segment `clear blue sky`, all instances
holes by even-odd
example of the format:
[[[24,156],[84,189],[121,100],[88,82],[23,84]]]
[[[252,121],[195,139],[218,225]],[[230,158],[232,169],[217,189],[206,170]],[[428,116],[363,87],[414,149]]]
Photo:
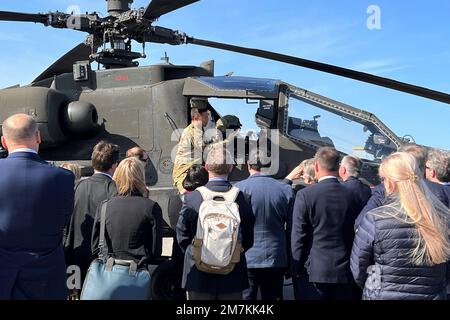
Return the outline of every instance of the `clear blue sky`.
[[[275,51],[372,73],[450,93],[450,25],[448,17],[450,10],[450,2],[439,0],[370,0],[313,1],[295,0],[278,1],[270,0],[247,1],[237,0],[204,0],[162,17],[156,24],[183,31],[194,37]],[[280,63],[202,47],[149,44],[147,48],[148,59],[141,61],[141,65],[156,63],[166,50],[173,64],[197,64],[212,59],[216,61],[216,75],[222,75],[234,70],[235,75],[280,79],[348,104],[373,112],[395,132],[400,136],[411,134],[418,143],[450,149],[450,135],[448,131],[450,120],[450,105],[440,103],[330,75]],[[84,34],[68,30],[59,30],[28,23],[10,23],[0,22],[0,56],[2,75],[0,79],[0,88],[18,84],[27,84],[50,64],[75,45],[84,40]],[[79,5],[83,11],[94,11],[106,13],[106,2],[102,0],[51,0],[29,1],[1,0],[0,10],[33,12],[64,11],[71,5]],[[381,30],[369,30],[366,25],[369,15],[365,12],[372,3],[381,8]],[[321,133],[329,135],[336,129],[320,124]],[[239,113],[245,123],[250,122],[254,114]],[[132,7],[146,6],[147,0],[136,0]],[[341,133],[341,139],[348,139]]]

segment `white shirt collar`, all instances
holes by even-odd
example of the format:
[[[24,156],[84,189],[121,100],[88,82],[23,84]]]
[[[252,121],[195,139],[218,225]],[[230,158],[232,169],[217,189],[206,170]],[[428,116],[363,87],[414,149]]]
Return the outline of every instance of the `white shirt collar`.
[[[94,174],[99,174],[104,175],[110,178],[111,180],[112,178],[113,177],[109,174],[104,172],[96,171],[95,169]]]
[[[336,179],[337,181],[337,177],[335,176],[325,176],[321,178],[317,181],[320,182],[327,179]]]
[[[24,152],[37,154],[37,151],[33,149],[29,148],[19,148],[14,150],[8,153],[11,153],[9,154],[20,152]]]

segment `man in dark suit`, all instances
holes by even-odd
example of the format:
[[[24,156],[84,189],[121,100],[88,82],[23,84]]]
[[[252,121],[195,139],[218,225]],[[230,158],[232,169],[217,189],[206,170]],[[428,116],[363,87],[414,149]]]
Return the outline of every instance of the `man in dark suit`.
[[[293,213],[291,244],[293,263],[293,278],[300,277],[305,265],[309,275],[309,281],[313,283],[316,291],[309,299],[331,300],[340,299],[354,299],[354,293],[353,280],[349,264],[354,235],[353,228],[354,222],[358,213],[355,208],[352,192],[342,185],[338,180],[338,174],[340,155],[334,148],[325,147],[318,150],[315,157],[315,175],[319,182],[298,192],[296,198]]]
[[[353,156],[345,156],[341,161],[339,169],[339,175],[343,181],[343,185],[353,192],[353,194],[357,203],[357,207],[356,209],[359,213],[364,208],[372,194],[370,187],[359,179],[360,175],[361,161],[357,158]]]
[[[73,215],[68,228],[67,237],[65,242],[66,260],[69,265],[76,265],[80,268],[81,274],[81,282],[82,284],[90,264],[96,258],[91,251],[91,242],[93,225],[98,206],[104,200],[109,199],[117,194],[116,186],[112,178],[119,161],[119,146],[101,140],[94,148],[92,155],[92,163],[94,170],[94,175],[86,179],[80,181],[75,188],[75,201]]]
[[[177,225],[177,240],[185,255],[182,285],[188,292],[188,300],[242,300],[242,290],[249,288],[246,262],[244,252],[253,246],[253,229],[255,219],[247,196],[240,191],[235,201],[239,205],[241,242],[244,250],[241,254],[240,261],[228,275],[224,275],[209,273],[198,270],[193,259],[191,242],[196,234],[199,209],[203,201],[202,197],[199,191],[194,191],[186,195]],[[218,146],[211,149],[207,157],[206,168],[209,174],[209,181],[205,187],[216,192],[226,192],[230,190],[232,186],[227,179],[233,168],[233,160],[228,152],[223,150],[222,146]]]
[[[6,119],[2,127],[2,144],[9,153],[9,157],[0,161],[0,300],[7,299],[27,300],[36,299],[67,299],[66,268],[62,244],[63,230],[72,213],[74,195],[73,191],[74,175],[70,171],[52,166],[40,158],[37,153],[41,139],[36,123],[30,116],[23,114],[17,114]]]
[[[369,211],[383,205],[385,198],[385,188],[383,183],[381,183],[372,190],[372,195],[367,204],[363,209],[356,220],[355,225],[355,229],[357,229],[364,215]],[[416,160],[420,170],[421,170],[426,178],[426,165],[428,154],[427,150],[425,147],[413,144],[407,144],[409,145],[402,146],[399,150],[399,152],[405,152],[411,154]],[[430,180],[426,179],[425,183],[429,189],[445,206],[450,207],[450,199],[446,193],[446,187],[443,185]]]

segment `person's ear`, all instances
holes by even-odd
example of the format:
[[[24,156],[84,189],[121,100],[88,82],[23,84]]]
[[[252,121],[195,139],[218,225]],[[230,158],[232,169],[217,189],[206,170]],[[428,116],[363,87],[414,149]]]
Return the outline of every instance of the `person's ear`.
[[[435,179],[437,178],[436,170],[432,169],[432,178]]]
[[[41,144],[42,140],[41,137],[40,132],[38,129],[36,132],[36,142],[38,145]]]
[[[8,149],[5,137],[3,136],[1,136],[1,143],[4,149],[7,150],[8,150]]]
[[[315,161],[314,166],[315,173],[318,173],[319,171],[319,166],[317,161]]]
[[[205,164],[205,169],[208,173],[209,171],[209,169],[208,164]]]
[[[396,183],[389,179],[384,179],[384,185],[386,190],[386,194],[390,194],[395,192],[396,190]]]

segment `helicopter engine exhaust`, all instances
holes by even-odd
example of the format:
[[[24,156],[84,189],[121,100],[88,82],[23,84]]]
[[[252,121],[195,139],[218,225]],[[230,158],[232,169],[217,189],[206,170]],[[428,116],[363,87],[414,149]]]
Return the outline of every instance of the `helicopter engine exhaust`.
[[[70,134],[77,136],[90,136],[96,133],[99,127],[98,123],[98,114],[95,106],[90,103],[81,101],[75,101],[68,104],[67,107],[62,109],[62,118],[63,130],[67,131]]]
[[[100,127],[97,122],[98,118],[97,110],[92,104],[80,101],[70,102],[69,98],[63,93],[59,91],[47,88],[39,87],[27,87],[23,88],[14,88],[0,91],[0,104],[2,107],[0,110],[0,118],[5,119],[14,114],[19,113],[27,114],[33,117],[38,124],[42,141],[40,148],[44,149],[61,145],[71,137],[78,137],[82,138],[94,136]],[[10,110],[14,110],[13,114]]]

